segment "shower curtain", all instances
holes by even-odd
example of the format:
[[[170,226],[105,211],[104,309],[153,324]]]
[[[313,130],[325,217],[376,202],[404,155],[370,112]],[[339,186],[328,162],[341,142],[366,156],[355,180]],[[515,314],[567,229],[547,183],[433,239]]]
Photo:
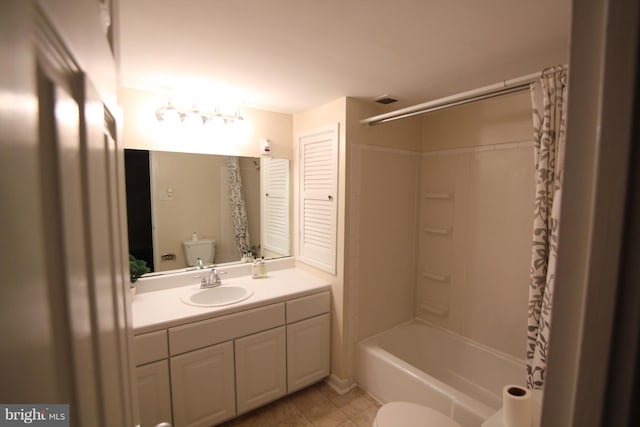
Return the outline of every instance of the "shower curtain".
[[[235,242],[240,255],[251,252],[249,234],[249,228],[240,172],[239,159],[237,156],[229,156],[226,158],[227,178],[227,185],[229,196],[231,211],[231,217],[233,225]]]
[[[531,92],[533,109],[535,172],[536,189],[533,234],[532,258],[530,267],[527,348],[527,387],[533,389],[543,389],[544,382],[555,278],[563,165],[567,96],[567,72],[561,65],[543,70],[539,81],[531,85]]]

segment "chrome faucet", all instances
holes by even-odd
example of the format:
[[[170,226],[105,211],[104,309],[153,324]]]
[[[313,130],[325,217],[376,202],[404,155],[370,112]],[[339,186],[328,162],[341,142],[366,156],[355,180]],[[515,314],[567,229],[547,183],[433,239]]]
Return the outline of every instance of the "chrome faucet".
[[[205,278],[204,276],[202,279],[200,288],[202,289],[207,288],[211,288],[219,286],[223,283],[221,280],[220,275],[226,274],[226,272],[222,272],[213,267],[209,272],[208,276]]]
[[[203,262],[201,258],[199,256],[196,261],[196,263],[199,269],[203,269],[204,268],[203,266]]]

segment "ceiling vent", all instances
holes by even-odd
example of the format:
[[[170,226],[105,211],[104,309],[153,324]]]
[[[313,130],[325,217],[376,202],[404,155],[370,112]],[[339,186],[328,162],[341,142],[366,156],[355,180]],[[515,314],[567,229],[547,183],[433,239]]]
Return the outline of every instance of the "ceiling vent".
[[[398,101],[398,99],[389,95],[384,95],[377,97],[375,100],[375,102],[386,105],[389,104],[394,103]]]

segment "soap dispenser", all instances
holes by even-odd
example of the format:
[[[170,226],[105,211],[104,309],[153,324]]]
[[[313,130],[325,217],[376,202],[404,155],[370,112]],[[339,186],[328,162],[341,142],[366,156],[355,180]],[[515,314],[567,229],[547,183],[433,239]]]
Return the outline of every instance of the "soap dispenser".
[[[252,270],[252,277],[253,279],[257,279],[260,278],[260,268],[258,260],[254,258],[252,265],[251,272]]]
[[[264,256],[262,256],[260,261],[259,264],[259,275],[261,278],[265,278],[267,277],[267,273],[266,264],[264,258]]]

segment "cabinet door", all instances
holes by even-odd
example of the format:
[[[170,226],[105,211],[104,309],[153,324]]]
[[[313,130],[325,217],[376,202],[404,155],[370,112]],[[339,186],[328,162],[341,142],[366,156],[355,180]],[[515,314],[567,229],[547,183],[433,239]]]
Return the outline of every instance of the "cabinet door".
[[[284,256],[290,255],[290,182],[289,169],[290,161],[286,159],[279,159],[263,157],[260,159],[261,209],[261,249],[274,252]]]
[[[235,340],[236,377],[238,413],[243,413],[276,399],[286,394],[286,357],[285,330],[284,326]]]
[[[235,396],[233,346],[231,341],[176,356],[171,358],[171,384],[172,388],[174,421],[176,427],[191,426],[210,426],[235,416]]]
[[[288,393],[290,393],[313,383],[329,375],[330,369],[330,318],[328,313],[288,325],[287,326]]]
[[[299,165],[298,172],[299,189],[298,212],[299,229],[298,238],[298,260],[333,274],[336,274],[338,183],[338,165],[339,125],[335,124],[324,128],[315,130],[298,136]]]
[[[141,366],[135,369],[140,417],[140,422],[143,427],[156,425],[163,422],[172,423],[171,400],[169,374],[169,368],[167,359]]]

